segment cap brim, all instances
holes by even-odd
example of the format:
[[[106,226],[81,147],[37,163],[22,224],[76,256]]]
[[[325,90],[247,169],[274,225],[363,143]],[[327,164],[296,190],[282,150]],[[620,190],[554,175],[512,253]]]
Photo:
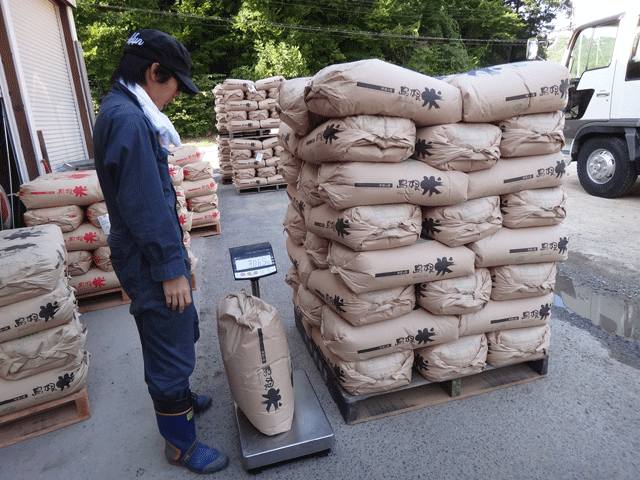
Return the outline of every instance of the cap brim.
[[[179,80],[181,85],[181,91],[188,94],[199,94],[200,92],[199,90],[191,80],[191,79],[184,75],[176,72],[174,72],[176,76]]]

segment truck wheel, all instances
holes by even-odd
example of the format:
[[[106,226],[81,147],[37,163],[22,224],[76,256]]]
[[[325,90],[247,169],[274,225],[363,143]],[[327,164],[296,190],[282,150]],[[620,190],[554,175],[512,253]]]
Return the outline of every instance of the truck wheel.
[[[577,170],[579,181],[586,192],[592,195],[605,198],[616,198],[624,195],[630,190],[638,176],[637,170],[630,162],[627,145],[622,139],[615,137],[596,137],[586,141],[579,150],[577,158]]]

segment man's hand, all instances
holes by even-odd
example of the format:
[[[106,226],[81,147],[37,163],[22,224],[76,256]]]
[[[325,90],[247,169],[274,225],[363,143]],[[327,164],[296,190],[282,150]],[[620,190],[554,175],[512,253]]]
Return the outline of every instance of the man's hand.
[[[172,279],[163,281],[163,288],[167,306],[173,310],[177,308],[180,313],[182,313],[186,307],[192,303],[191,288],[186,277],[182,276]]]

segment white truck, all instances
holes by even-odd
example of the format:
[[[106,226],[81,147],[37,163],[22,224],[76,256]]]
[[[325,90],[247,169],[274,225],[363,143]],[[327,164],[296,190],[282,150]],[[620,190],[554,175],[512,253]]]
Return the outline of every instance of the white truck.
[[[600,197],[613,198],[625,195],[635,183],[640,169],[640,22],[638,7],[633,7],[626,12],[582,25],[573,32],[562,61],[570,71],[570,85],[564,132],[571,160],[576,161],[579,180],[582,186],[589,194]]]

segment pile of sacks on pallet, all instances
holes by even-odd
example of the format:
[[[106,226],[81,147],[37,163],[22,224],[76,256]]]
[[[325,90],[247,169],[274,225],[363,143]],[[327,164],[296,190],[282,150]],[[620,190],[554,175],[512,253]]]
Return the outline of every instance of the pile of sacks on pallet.
[[[254,171],[254,175],[249,177],[250,171],[260,168],[264,169],[274,167],[275,161],[265,162],[278,154],[264,155],[261,160],[256,160],[258,152],[246,158],[245,151],[232,156],[232,150],[247,150],[246,145],[231,144],[229,137],[225,135],[231,132],[243,132],[264,129],[277,129],[280,123],[276,103],[279,88],[286,79],[282,76],[274,76],[256,81],[237,79],[227,79],[221,84],[216,85],[213,90],[215,97],[216,127],[221,134],[219,144],[219,155],[221,178],[226,181],[234,178],[234,171],[241,171],[237,178],[242,181],[251,178],[265,179],[255,181],[259,184],[265,182],[269,175],[267,170],[263,170],[261,176]],[[270,150],[274,145],[261,146],[248,150]],[[243,162],[249,158],[254,158],[254,163]],[[257,136],[254,140],[259,144],[260,140]]]
[[[90,356],[84,349],[87,329],[80,321],[73,290],[70,286],[65,273],[66,251],[64,238],[60,228],[54,225],[40,226],[0,231],[0,415],[5,415],[69,395],[77,392],[85,386]]]
[[[20,187],[20,199],[27,209],[23,217],[25,225],[32,227],[49,224],[58,226],[62,233],[67,254],[66,263],[70,286],[74,288],[77,297],[90,296],[121,287],[110,261],[110,249],[107,242],[108,232],[108,214],[102,191],[95,170],[59,172],[42,175]],[[208,210],[204,212],[189,212],[185,215],[178,210],[183,229],[203,224],[210,224],[212,218],[219,220],[216,196],[215,201],[215,210]],[[188,247],[193,272],[197,260]],[[212,180],[214,186],[207,188],[215,192],[216,182]],[[176,187],[177,199],[181,198]],[[213,200],[209,199],[200,203],[206,203]],[[200,191],[205,192],[205,188],[201,186]],[[181,208],[179,201],[176,209]],[[189,247],[187,235],[185,241]],[[173,170],[180,168],[174,166]]]
[[[216,225],[220,220],[220,215],[217,191],[217,183],[214,178],[214,169],[212,163],[203,159],[201,150],[195,146],[181,146],[170,149],[171,153],[168,158],[169,164],[169,171],[176,194],[178,215],[183,232],[184,241],[191,261],[191,270],[194,271],[197,260],[190,249],[190,236],[189,232],[193,229]]]
[[[437,79],[375,59],[329,66],[312,77],[287,80],[279,91],[281,162],[279,170],[288,183],[289,205],[284,222],[287,249],[293,265],[285,278],[294,290],[294,303],[308,336],[313,340],[347,392],[361,394],[393,389],[411,382],[412,366],[430,381],[442,381],[482,372],[488,364],[495,367],[542,358],[548,353],[550,335],[548,324],[555,280],[555,262],[566,260],[568,235],[563,226],[566,196],[561,187],[565,176],[565,163],[561,154],[568,73],[564,66],[548,62],[525,62],[498,66]]]
[[[267,184],[272,185],[285,183],[284,178],[277,171],[283,147],[279,145],[279,140],[277,136],[271,136],[260,138],[233,138],[228,140],[229,144],[234,185],[239,189]]]
[[[20,199],[27,209],[23,217],[25,225],[33,227],[50,224],[58,226],[62,232],[65,247],[67,252],[66,261],[70,277],[69,282],[78,296],[89,295],[120,287],[119,281],[113,270],[109,257],[110,249],[107,243],[107,234],[103,228],[108,218],[106,207],[96,172],[92,170],[81,171],[57,172],[43,175],[20,187]]]

